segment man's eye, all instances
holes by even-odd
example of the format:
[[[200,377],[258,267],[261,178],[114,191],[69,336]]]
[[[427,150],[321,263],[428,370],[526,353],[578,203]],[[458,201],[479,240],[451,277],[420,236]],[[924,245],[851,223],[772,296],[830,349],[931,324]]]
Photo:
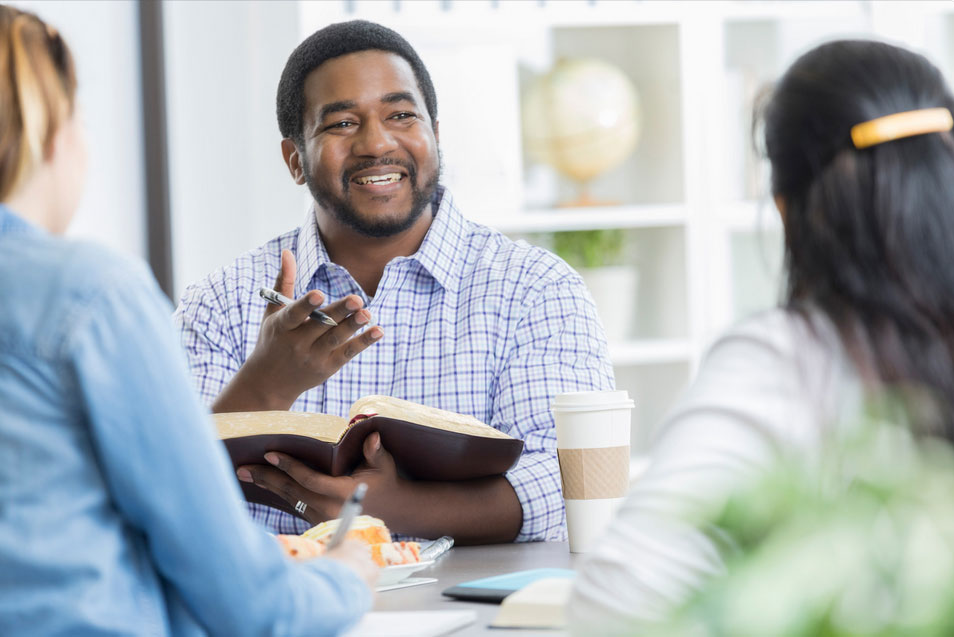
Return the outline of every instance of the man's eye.
[[[336,122],[325,127],[324,130],[343,129],[349,128],[355,125],[355,123],[350,121],[344,121]]]
[[[392,119],[403,120],[411,119],[417,116],[414,113],[408,112],[400,112],[392,116]]]

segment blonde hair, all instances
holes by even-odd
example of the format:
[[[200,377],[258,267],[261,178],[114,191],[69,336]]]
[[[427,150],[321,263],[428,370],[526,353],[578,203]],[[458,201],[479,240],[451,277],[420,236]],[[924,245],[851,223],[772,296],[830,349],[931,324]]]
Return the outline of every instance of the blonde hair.
[[[19,188],[42,160],[58,128],[71,117],[74,109],[76,88],[75,69],[71,53],[58,32],[31,13],[0,5],[0,201],[5,200]]]

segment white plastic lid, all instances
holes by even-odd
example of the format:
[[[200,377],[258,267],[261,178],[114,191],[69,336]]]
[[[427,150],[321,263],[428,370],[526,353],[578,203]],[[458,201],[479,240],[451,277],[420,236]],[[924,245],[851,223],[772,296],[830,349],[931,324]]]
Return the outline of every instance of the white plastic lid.
[[[551,409],[555,411],[568,412],[619,409],[634,409],[634,401],[629,398],[628,391],[624,390],[608,390],[606,391],[594,391],[563,393],[555,396]]]

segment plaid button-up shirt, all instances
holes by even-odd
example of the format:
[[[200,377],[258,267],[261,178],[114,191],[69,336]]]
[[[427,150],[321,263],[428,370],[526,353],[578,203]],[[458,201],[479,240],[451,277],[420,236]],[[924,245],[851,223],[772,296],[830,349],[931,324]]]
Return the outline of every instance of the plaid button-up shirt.
[[[198,390],[210,405],[255,348],[265,305],[258,288],[273,285],[279,271],[281,250],[290,249],[297,259],[295,299],[311,289],[322,290],[329,302],[353,293],[363,298],[376,324],[384,329],[384,338],[356,356],[326,382],[303,393],[290,409],[346,416],[352,402],[368,394],[389,395],[472,416],[526,442],[519,463],[506,475],[521,503],[524,518],[517,541],[565,540],[566,532],[554,423],[549,409],[554,395],[562,392],[613,389],[614,382],[605,339],[593,302],[578,274],[551,253],[466,220],[455,207],[450,193],[440,187],[435,196],[433,222],[417,254],[389,261],[374,297],[370,299],[345,269],[330,261],[310,209],[303,225],[247,253],[187,289],[175,314]],[[306,521],[263,505],[249,504],[253,516],[277,533],[299,533],[310,527]]]

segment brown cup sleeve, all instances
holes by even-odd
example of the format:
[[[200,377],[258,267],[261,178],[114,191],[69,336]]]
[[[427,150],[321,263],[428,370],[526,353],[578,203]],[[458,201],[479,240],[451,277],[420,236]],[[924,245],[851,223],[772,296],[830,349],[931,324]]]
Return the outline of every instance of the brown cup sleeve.
[[[630,449],[628,445],[615,447],[576,449],[557,449],[561,473],[563,495],[564,499],[602,499],[623,497],[627,492],[629,480]]]

